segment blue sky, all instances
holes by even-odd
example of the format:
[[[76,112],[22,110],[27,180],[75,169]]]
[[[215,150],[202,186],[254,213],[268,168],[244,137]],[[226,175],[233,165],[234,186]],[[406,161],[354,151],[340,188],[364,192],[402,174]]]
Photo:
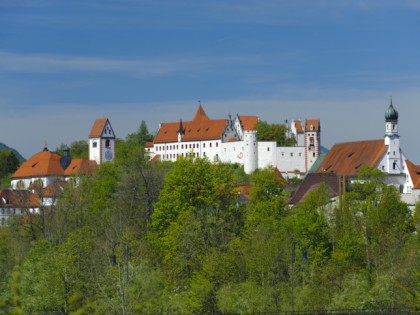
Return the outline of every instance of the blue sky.
[[[420,105],[420,1],[414,0],[295,0],[291,1],[271,0],[169,0],[71,0],[0,0],[0,77],[1,141],[17,149],[27,158],[42,149],[46,140],[51,150],[63,143],[86,139],[95,118],[105,116],[109,118],[116,134],[122,138],[136,130],[142,120],[146,121],[150,131],[156,131],[160,122],[192,119],[199,99],[210,118],[223,118],[230,114],[257,115],[271,123],[294,119],[317,118],[321,120],[323,146],[330,147],[337,142],[381,138],[384,134],[384,113],[392,97],[394,106],[400,113],[400,133],[403,150],[411,161],[420,164],[419,126]]]

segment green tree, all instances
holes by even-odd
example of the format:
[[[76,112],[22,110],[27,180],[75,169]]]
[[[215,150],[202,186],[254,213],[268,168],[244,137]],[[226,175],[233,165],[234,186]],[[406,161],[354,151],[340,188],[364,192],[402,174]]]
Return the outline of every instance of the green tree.
[[[232,181],[232,171],[224,164],[211,164],[207,159],[181,159],[174,163],[173,169],[167,176],[152,218],[152,242],[156,245],[159,255],[162,259],[165,273],[169,287],[168,300],[177,301],[179,313],[189,308],[199,312],[215,309],[214,298],[216,281],[209,281],[213,272],[204,272],[203,267],[207,256],[214,249],[221,252],[226,251],[230,240],[238,233],[242,215],[236,204],[236,195],[233,190]],[[176,288],[182,286],[182,294],[186,299],[178,299]],[[185,302],[188,306],[180,302]]]
[[[296,139],[287,136],[288,128],[286,125],[276,124],[270,124],[265,121],[260,120],[257,124],[256,129],[258,133],[258,141],[276,141],[278,146],[292,146],[296,144]]]
[[[80,158],[86,160],[90,159],[89,158],[89,146],[86,140],[79,140],[71,143],[70,147],[68,147],[70,154],[71,158]],[[56,148],[55,152],[62,156],[65,148],[68,146],[62,143],[58,148]]]
[[[135,133],[128,134],[126,138],[127,142],[137,144],[143,146],[148,142],[153,141],[154,137],[153,135],[149,133],[146,122],[143,119],[138,129]]]

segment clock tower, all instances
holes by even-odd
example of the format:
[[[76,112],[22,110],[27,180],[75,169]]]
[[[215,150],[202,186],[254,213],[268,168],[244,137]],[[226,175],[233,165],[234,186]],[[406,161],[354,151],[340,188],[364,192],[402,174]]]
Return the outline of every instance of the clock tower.
[[[101,119],[96,119],[89,135],[89,159],[96,161],[98,165],[108,161],[113,161],[115,157],[115,135],[111,125],[107,118],[99,118]]]

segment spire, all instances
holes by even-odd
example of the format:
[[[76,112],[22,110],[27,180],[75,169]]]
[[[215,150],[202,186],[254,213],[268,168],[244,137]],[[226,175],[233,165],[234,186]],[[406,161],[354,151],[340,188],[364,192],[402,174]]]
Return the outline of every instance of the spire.
[[[206,114],[203,109],[201,105],[201,103],[199,100],[199,106],[193,119],[193,121],[208,120],[209,120],[208,116]]]
[[[178,130],[178,134],[182,136],[184,135],[184,130],[182,122],[182,119],[180,119],[179,129]]]

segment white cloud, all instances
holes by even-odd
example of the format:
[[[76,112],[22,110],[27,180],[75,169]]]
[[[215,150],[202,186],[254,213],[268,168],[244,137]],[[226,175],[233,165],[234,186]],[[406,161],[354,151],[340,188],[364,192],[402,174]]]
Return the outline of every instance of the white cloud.
[[[250,56],[223,56],[219,58],[213,57],[189,57],[177,58],[172,57],[157,59],[117,59],[93,57],[85,57],[47,54],[22,54],[5,51],[0,51],[0,71],[5,71],[35,73],[53,73],[69,71],[76,71],[124,73],[139,76],[159,76],[188,71],[199,68],[204,68],[210,65],[237,64],[245,64],[261,62],[261,58]]]

